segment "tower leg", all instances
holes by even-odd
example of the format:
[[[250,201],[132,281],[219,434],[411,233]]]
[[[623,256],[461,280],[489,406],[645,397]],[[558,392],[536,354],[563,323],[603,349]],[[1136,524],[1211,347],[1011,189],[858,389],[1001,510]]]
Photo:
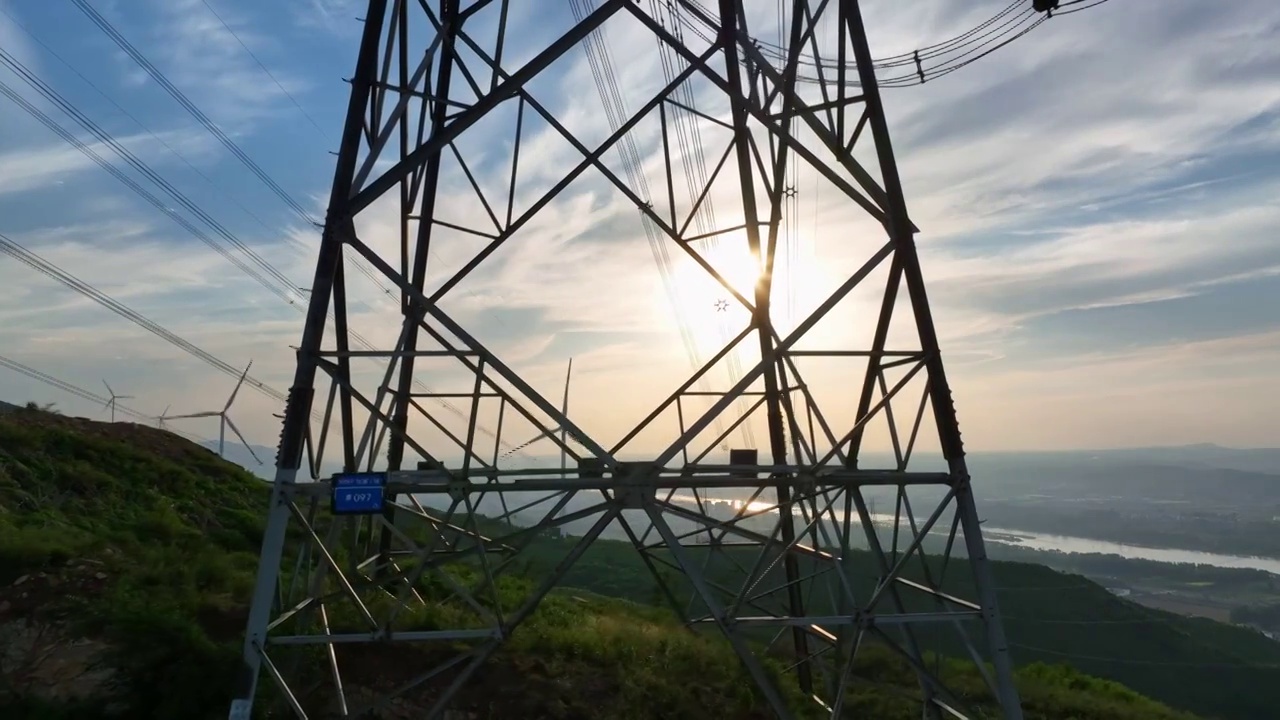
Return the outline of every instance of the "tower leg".
[[[243,666],[228,720],[249,720],[266,651],[266,642],[294,500],[297,474],[301,464],[312,409],[318,354],[321,347],[338,265],[342,261],[343,238],[339,230],[347,230],[352,224],[344,206],[348,199],[360,141],[362,113],[377,72],[377,56],[386,0],[370,0],[361,43],[335,175],[328,216],[320,247],[294,380],[288,398],[255,586],[249,612],[243,654]]]
[[[877,79],[858,0],[841,0],[867,111],[868,124],[874,138],[887,204],[885,226],[896,247],[897,259],[911,300],[929,379],[929,394],[944,456],[948,462],[956,504],[981,607],[989,648],[995,668],[998,699],[1007,720],[1022,720],[1020,700],[1013,679],[1013,668],[997,604],[992,577],[974,501],[956,414],[942,360],[936,330],[929,307],[910,220],[896,163]]]

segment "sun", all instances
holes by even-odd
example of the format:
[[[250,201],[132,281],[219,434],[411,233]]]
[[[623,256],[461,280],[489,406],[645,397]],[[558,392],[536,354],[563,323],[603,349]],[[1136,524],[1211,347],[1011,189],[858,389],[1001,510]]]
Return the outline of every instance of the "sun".
[[[662,322],[671,323],[678,318],[692,336],[702,354],[714,353],[743,329],[750,320],[750,310],[735,296],[735,292],[749,303],[755,305],[757,285],[763,280],[762,262],[750,249],[745,232],[740,230],[695,243],[697,254],[727,282],[728,288],[683,250],[675,249],[670,254],[670,282],[675,298],[668,296],[666,287],[658,287],[654,306]],[[786,333],[795,323],[798,310],[796,303],[813,305],[817,300],[818,286],[828,273],[810,258],[789,258],[780,250],[775,260],[774,274],[770,285],[771,321],[776,331]]]
[[[695,244],[697,254],[727,282],[732,292],[689,254],[678,248],[671,252],[670,283],[674,297],[669,296],[666,288],[659,288],[654,306],[663,324],[673,324],[678,320],[687,343],[691,339],[696,345],[696,350],[704,356],[714,354],[749,322],[750,312],[733,293],[754,304],[757,283],[762,279],[761,264],[749,249],[745,233],[726,233],[718,238],[699,241]]]
[[[728,236],[715,243],[708,243],[698,248],[698,253],[728,284],[732,292],[705,268],[686,253],[681,252],[673,258],[672,280],[687,315],[702,315],[707,313],[736,315],[748,311],[734,295],[733,291],[754,304],[757,283],[763,278],[760,260],[749,250],[745,237]]]

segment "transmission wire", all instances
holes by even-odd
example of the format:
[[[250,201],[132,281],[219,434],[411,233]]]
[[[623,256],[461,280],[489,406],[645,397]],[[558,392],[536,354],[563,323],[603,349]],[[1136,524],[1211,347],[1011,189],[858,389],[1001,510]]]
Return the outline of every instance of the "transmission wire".
[[[142,175],[154,183],[179,205],[198,218],[230,244],[248,257],[276,282],[286,287],[297,288],[291,280],[213,218],[187,196],[158,174],[145,162],[117,141],[113,135],[105,130],[36,75],[26,66],[2,48],[0,48],[0,63],[7,67],[44,98],[60,109]]]
[[[100,290],[40,256],[4,234],[0,232],[0,251],[101,305],[116,314],[138,325],[185,352],[209,364],[229,376],[239,378],[241,370],[193,344],[139,313],[121,303]],[[284,402],[287,396],[282,392],[251,376],[245,376],[246,385],[277,401]]]
[[[329,136],[299,102],[284,86],[253,51],[248,46],[235,31],[207,0],[200,0],[203,4],[254,61],[258,66],[286,96],[325,140],[332,140]]]
[[[0,365],[37,381],[99,405],[107,405],[111,400],[44,372],[4,356],[0,356]],[[147,421],[159,419],[118,403],[114,404],[117,411],[124,415]],[[212,440],[196,434],[183,431],[173,430],[166,428],[167,432],[186,437],[200,443],[208,443]]]
[[[180,90],[111,24],[85,0],[70,0],[86,16],[194,118],[301,219],[312,226],[320,227],[321,223],[273,179]],[[356,258],[352,265],[374,283],[389,297],[394,291],[360,259]]]
[[[0,81],[0,91],[64,140],[75,147],[153,206],[179,224],[238,268],[300,312],[306,312],[287,291],[283,291],[260,273],[246,265],[172,209],[68,132],[6,84]],[[234,146],[233,142],[211,123],[206,124],[207,118],[105,20],[81,0],[71,0],[80,8],[164,87],[172,93],[210,132]],[[45,84],[12,56],[4,53],[5,58],[12,61],[11,69],[49,99],[96,135],[96,124]],[[143,174],[169,193],[185,208],[184,195],[116,142],[112,136],[98,128],[103,133],[98,137]],[[296,291],[300,290],[282,274],[227,231],[224,237],[252,258],[279,282]],[[222,227],[192,202],[188,209],[215,228]],[[465,419],[467,414],[443,398],[431,398],[457,416]],[[367,350],[374,350],[372,343],[350,328],[347,332],[355,342]],[[385,289],[388,295],[392,292],[360,262],[361,258],[354,258],[356,267]],[[477,432],[496,438],[495,432],[477,424]],[[430,388],[415,378],[414,384],[429,394]],[[314,223],[295,200],[291,206],[302,212],[305,218]],[[245,155],[243,161],[262,171]],[[236,146],[232,152],[239,157],[244,153]],[[275,183],[267,176],[263,181],[270,186]],[[330,308],[328,315],[333,320],[333,312]]]

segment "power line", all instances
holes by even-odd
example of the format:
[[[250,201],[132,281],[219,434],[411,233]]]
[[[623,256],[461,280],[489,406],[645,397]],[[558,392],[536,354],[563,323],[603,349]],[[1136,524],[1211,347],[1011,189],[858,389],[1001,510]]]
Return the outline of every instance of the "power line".
[[[49,129],[78,150],[147,202],[222,256],[251,278],[257,281],[290,305],[296,305],[295,300],[254,269],[250,267],[161,200],[81,141],[42,111],[33,105],[1,80],[0,92]]]
[[[1058,16],[1061,15],[1067,15],[1096,7],[1108,1],[1109,0],[1095,0],[1091,3],[1085,6],[1061,12],[1061,8],[1073,6],[1088,1],[1086,0],[1074,0],[1059,5],[1059,10],[1052,12],[1052,15]]]
[[[259,166],[198,107],[140,52],[108,21],[84,0],[71,0],[80,10],[122,50],[229,151],[297,214],[305,221],[312,224],[316,223],[304,207],[277,183]]]
[[[0,251],[101,305],[116,314],[138,325],[185,352],[207,363],[227,375],[239,378],[241,370],[182,338],[155,322],[135,311],[24,247],[19,243],[0,233]],[[287,400],[286,394],[252,377],[246,377],[244,384],[281,403]]]
[[[44,98],[55,105],[142,175],[152,182],[182,207],[209,226],[213,231],[249,258],[279,285],[296,290],[296,284],[225,227],[128,149],[118,142],[114,136],[105,130],[72,103],[45,82],[14,56],[0,47],[0,63],[8,67],[26,83]]]
[[[679,331],[690,365],[696,370],[702,366],[701,355],[674,277],[672,260],[665,239],[648,214],[643,214],[641,222]],[[592,77],[603,104],[610,127],[616,132],[628,117],[625,100],[619,90],[622,85],[618,80],[611,52],[601,30],[597,29],[585,38],[583,45]],[[697,124],[690,111],[673,104],[670,110],[675,131],[675,143],[683,169],[691,206],[702,196],[701,186],[706,186],[705,158]],[[628,181],[643,201],[651,203],[653,199],[643,167],[643,160],[631,133],[625,133],[615,147]],[[697,207],[691,210],[693,223],[702,235],[716,229],[710,196],[706,195]],[[659,40],[660,55],[665,80],[668,84],[677,76],[675,55]],[[576,21],[581,22],[593,7],[592,0],[571,0],[570,5]],[[683,104],[692,110],[697,105],[686,81],[674,89],[673,94],[681,98]],[[735,352],[728,359],[731,381],[736,382],[741,373]],[[753,445],[750,423],[742,423],[741,430],[749,445]],[[713,421],[717,436],[722,435],[723,419],[718,417]],[[710,391],[709,381],[704,377],[698,380],[701,390]],[[658,17],[659,8],[655,0],[651,0],[651,11]],[[713,235],[709,244],[716,245],[720,239]],[[739,401],[740,412],[746,403]],[[728,445],[721,441],[722,450]]]
[[[993,17],[963,33],[950,39],[919,48],[913,51],[872,61],[874,67],[883,68],[913,64],[916,57],[932,57],[943,53],[963,43],[1015,10],[1020,5],[1026,0],[1014,0]]]
[[[178,203],[201,219],[225,239],[252,259],[275,280],[275,284],[262,274],[247,266],[172,209],[95,152],[0,80],[0,91],[51,130],[78,149],[157,209],[161,211],[298,311],[304,310],[289,293],[299,289],[290,280],[130,151],[73,104],[37,76],[19,60],[0,48],[0,60],[42,96],[61,109],[133,167],[163,190]],[[436,401],[458,417],[466,418],[465,412],[441,398]],[[353,330],[348,332],[357,343],[367,349],[373,349],[373,345]],[[425,391],[431,392],[427,386],[415,380],[415,384]],[[482,433],[493,435],[487,428],[479,428]]]
[[[878,70],[909,68],[907,73],[879,79],[878,83],[881,88],[898,88],[918,85],[954,72],[1024,36],[1050,18],[1097,7],[1109,0],[1074,0],[1060,5],[1057,9],[1042,13],[1033,6],[1027,6],[1019,13],[1016,9],[1027,0],[1015,0],[984,22],[952,38],[910,52],[872,60],[872,65]],[[717,14],[696,0],[678,0],[700,10],[701,19],[681,18],[693,32],[708,42],[713,42],[714,38],[706,33],[704,25]],[[823,72],[836,72],[840,67],[838,63],[801,54],[799,65]],[[785,59],[780,46],[759,38],[752,38],[752,42],[763,54],[776,60]],[[814,84],[823,82],[820,76],[797,73],[797,81]],[[846,72],[855,71],[855,65],[850,61],[843,64]],[[853,80],[846,80],[847,86],[858,87],[860,83]],[[946,58],[927,66],[925,61]],[[1087,3],[1065,11],[1061,9]],[[957,51],[968,48],[963,54]]]
[[[87,85],[122,114],[177,158],[189,169],[202,179],[222,197],[235,205],[265,230],[273,232],[262,218],[238,199],[216,183],[204,172],[194,165],[191,161],[145,123],[118,102],[101,87],[77,68],[6,9],[0,5],[0,12],[6,16],[11,23]],[[295,252],[301,252],[301,245],[295,244]]]
[[[618,89],[619,85],[607,43],[601,36],[602,30],[598,29],[584,39],[583,48],[593,80],[603,105],[607,122],[613,132],[617,132],[628,117],[625,102]],[[702,365],[695,338],[676,287],[670,254],[660,232],[647,214],[642,214],[641,223],[675,319],[690,364],[695,370]],[[639,151],[631,134],[626,132],[619,140],[614,149],[620,160],[627,180],[644,202],[653,202]],[[590,0],[570,0],[570,6],[576,22],[582,22],[592,7]],[[685,165],[687,181],[693,183],[692,174],[688,170],[687,154],[683,150],[680,154]],[[677,123],[678,144],[683,145],[682,138],[683,126]],[[701,380],[705,390],[709,390],[705,380]],[[668,70],[664,56],[664,73]],[[668,71],[668,83],[673,78]],[[717,419],[717,432],[721,422]]]
[[[82,399],[102,405],[107,405],[109,399],[84,389],[6,357],[0,355],[0,365],[48,385],[77,396]],[[155,418],[117,403],[116,409],[123,414],[142,420],[151,420]]]
[[[84,0],[71,0],[93,24],[101,30],[200,124],[301,219],[312,226],[320,227],[321,223],[308,212],[304,206],[285,190],[227,135],[193,102],[179,89],[105,18]],[[354,259],[353,266],[375,284],[389,297],[394,290],[378,275],[358,259]]]
[[[277,79],[258,57],[214,9],[207,0],[201,0],[204,4],[222,24],[225,29],[236,39],[244,50],[279,88],[308,119],[315,128],[328,139],[327,135],[311,116]],[[379,298],[400,307],[399,302],[390,299],[398,289],[390,286],[382,275],[371,269],[363,258],[356,256],[343,259],[377,286],[382,292]],[[468,420],[468,414],[443,398],[432,398],[436,403],[463,420]],[[374,349],[370,343],[354,331],[349,329],[348,333],[357,344],[368,350]],[[486,427],[477,424],[476,429],[480,433],[496,439],[497,435]],[[431,389],[421,381],[415,378],[412,383],[426,393],[432,393]],[[302,216],[304,220],[319,227],[319,222],[303,211]],[[110,28],[110,24],[99,15],[98,18]],[[510,447],[510,443],[503,441],[502,445]],[[148,63],[144,68],[155,68]],[[474,297],[474,291],[466,291]],[[499,321],[505,326],[505,322],[499,317]],[[137,53],[136,62],[142,54]],[[332,310],[328,316],[333,319]],[[120,41],[124,41],[123,36],[119,36]],[[287,203],[291,202],[287,198],[283,198]],[[513,449],[508,452],[515,452],[519,449]]]
[[[940,66],[924,71],[919,81],[921,85],[930,78],[936,79],[967,66],[978,60],[983,58],[1021,38],[1048,20],[1050,16],[1046,15],[1036,19],[1028,25],[1017,25],[1005,31],[1000,36],[1008,35],[1002,40],[977,47],[951,60],[954,64],[947,66]],[[916,84],[915,82],[899,83],[893,86],[900,87]],[[959,62],[960,59],[975,53],[979,53]]]
[[[140,67],[217,139],[247,168],[301,218],[306,222],[319,227],[319,220],[312,218],[305,208],[277,183],[209,118],[204,112],[181,91],[135,47],[105,18],[83,0],[71,0],[85,15]],[[350,258],[349,262],[360,272],[380,289],[388,299],[398,288],[391,288],[383,277],[369,268],[361,258]],[[465,419],[467,414],[443,398],[433,399],[456,416]],[[372,351],[372,346],[356,332],[348,331],[356,343]],[[492,430],[477,426],[478,431],[490,437],[496,437]],[[426,392],[431,390],[416,378],[412,383]],[[333,319],[333,311],[329,310],[329,317]]]
[[[4,356],[0,356],[0,366],[17,372],[37,381],[76,396],[84,400],[100,405],[107,405],[109,399]],[[115,409],[123,414],[141,420],[148,421],[158,419],[115,402]],[[168,430],[170,432],[187,437],[201,443],[211,442],[207,438],[187,432]]]
[[[917,61],[942,56],[958,48],[966,46],[983,37],[980,33],[1015,11],[1026,0],[1014,0],[994,16],[974,27],[952,38],[902,54],[872,60],[872,66],[880,70],[900,67],[914,67]],[[766,55],[779,59],[787,58],[784,46],[763,40],[756,40],[757,44]],[[838,66],[828,61],[819,64],[810,56],[802,53],[796,60],[800,66],[835,70]],[[846,61],[845,66],[846,70],[852,72],[857,68],[852,61]],[[1026,8],[1019,15],[1035,12],[1032,8]]]
[[[75,147],[123,184],[230,262],[299,312],[306,312],[288,292],[297,288],[290,283],[283,289],[233,255],[201,230],[84,143],[2,81],[0,81],[0,92],[68,143]],[[99,127],[90,119],[36,77],[23,65],[1,48],[0,59],[45,97],[56,104],[99,138],[153,181],[169,191],[175,199],[186,206],[190,201],[166,181]],[[432,398],[455,416],[466,419],[467,414],[443,398]],[[370,342],[354,330],[348,330],[349,334],[356,343],[367,350],[375,349]],[[497,435],[487,428],[478,425],[477,431],[493,438]],[[429,387],[415,379],[414,384],[426,392],[431,392]],[[200,210],[206,221],[217,225],[215,221]],[[252,255],[252,250],[240,243],[236,245]],[[277,283],[282,275],[277,272]],[[271,267],[262,259],[261,264]],[[334,317],[331,309],[328,317]]]
[[[275,76],[226,21],[213,7],[208,0],[201,0],[204,5],[223,27],[238,43],[280,90],[307,119],[314,128],[327,140],[332,140],[317,122]]]

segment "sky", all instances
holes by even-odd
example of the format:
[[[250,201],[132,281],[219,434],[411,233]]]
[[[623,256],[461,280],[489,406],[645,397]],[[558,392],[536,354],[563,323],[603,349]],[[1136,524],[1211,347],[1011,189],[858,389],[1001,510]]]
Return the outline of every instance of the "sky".
[[[1280,6],[1266,0],[1112,0],[1096,8],[1052,19],[1008,47],[925,85],[884,90],[886,111],[964,437],[969,450],[1062,449],[1214,443],[1241,447],[1276,446],[1280,424],[1280,161]],[[573,417],[614,439],[689,373],[689,364],[634,207],[598,178],[573,184],[442,306],[558,405],[567,358],[574,357]],[[0,100],[0,232],[212,354],[280,389],[290,385],[302,316],[5,98]],[[363,12],[356,0],[253,3],[246,0],[92,0],[94,7],[314,219],[324,216]],[[0,45],[301,288],[310,286],[319,232],[257,179],[72,4],[0,0]],[[235,381],[18,262],[0,255],[0,354],[102,395],[102,379],[148,414],[217,409]],[[857,209],[802,169],[797,179],[796,307],[810,304],[866,256]],[[952,37],[998,12],[1007,2],[864,3],[873,56],[892,56]],[[601,139],[608,131],[585,53],[574,51],[535,86],[539,99],[576,133]],[[661,82],[652,38],[621,21],[606,28],[629,107],[636,108]],[[529,121],[515,212],[581,158],[547,126]],[[477,126],[459,141],[490,198],[503,196],[509,113]],[[515,3],[508,62],[517,67],[572,21],[567,5]],[[675,270],[702,353],[710,355],[731,316],[711,307],[721,295],[698,288],[699,271],[685,263]],[[67,412],[105,419],[104,409],[0,368],[0,399],[56,403]],[[250,391],[239,395],[231,415],[253,442],[273,447],[279,432],[276,401]],[[390,342],[398,329],[376,287],[359,277],[352,283],[353,314],[371,340]],[[115,165],[124,163],[6,69],[0,79]],[[394,252],[395,206],[373,205],[361,231],[380,252]],[[847,370],[827,369],[813,383],[840,415],[855,400]],[[457,269],[478,247],[474,238],[445,233],[431,252],[441,267]],[[442,214],[476,215],[456,172],[441,187]],[[466,391],[465,378],[425,362],[418,376],[438,389]],[[750,19],[762,37],[776,38],[774,3],[753,3]],[[637,130],[647,174],[661,165],[652,124]],[[189,431],[215,438],[216,421],[190,421]],[[717,156],[715,127],[706,128],[707,154]],[[857,342],[833,329],[826,341]]]

